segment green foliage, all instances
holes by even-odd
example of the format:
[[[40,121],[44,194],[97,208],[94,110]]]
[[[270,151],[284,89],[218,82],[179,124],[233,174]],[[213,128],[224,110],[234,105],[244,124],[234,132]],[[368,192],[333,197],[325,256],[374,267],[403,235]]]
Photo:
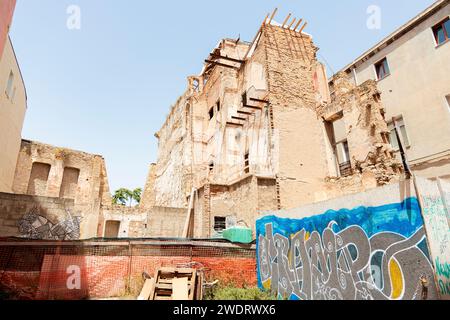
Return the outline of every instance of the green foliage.
[[[214,289],[207,291],[205,299],[208,300],[243,301],[277,300],[277,296],[267,291],[263,291],[258,288],[240,288],[230,287],[218,287]]]
[[[141,188],[137,188],[133,190],[130,190],[125,188],[121,188],[117,190],[116,190],[114,194],[112,202],[116,205],[122,205],[124,206],[128,204],[131,208],[133,201],[139,204],[141,200],[142,189]]]

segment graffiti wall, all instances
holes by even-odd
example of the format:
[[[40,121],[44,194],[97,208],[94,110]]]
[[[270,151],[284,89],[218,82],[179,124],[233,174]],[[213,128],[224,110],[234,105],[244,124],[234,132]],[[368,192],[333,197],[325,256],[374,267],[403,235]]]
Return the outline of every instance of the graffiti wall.
[[[44,216],[39,214],[38,208],[36,207],[30,212],[24,215],[18,222],[19,231],[22,237],[35,240],[76,240],[80,239],[80,227],[81,217],[73,217],[68,210],[66,219],[58,223],[52,223],[49,219]]]
[[[418,199],[414,196],[397,203],[391,203],[378,206],[359,206],[349,209],[329,210],[323,213],[301,219],[289,218],[282,218],[271,215],[264,217],[257,221],[257,244],[258,282],[260,287],[278,293],[281,298],[295,300],[389,300],[420,300],[424,294],[427,299],[438,299],[433,268],[426,241],[425,230]],[[373,202],[376,197],[368,193],[358,199],[359,203],[369,202]]]
[[[450,232],[448,202],[450,199],[450,185],[443,180],[433,181],[421,178],[417,178],[417,184],[422,203],[422,208],[425,225],[430,246],[430,253],[435,267],[438,287],[442,299],[450,300]]]

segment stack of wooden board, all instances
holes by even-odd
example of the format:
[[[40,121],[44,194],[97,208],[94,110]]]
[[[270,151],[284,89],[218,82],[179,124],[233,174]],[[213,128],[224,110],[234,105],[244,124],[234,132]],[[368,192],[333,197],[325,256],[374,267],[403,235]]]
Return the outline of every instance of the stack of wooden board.
[[[203,276],[194,269],[186,268],[162,268],[157,270],[154,279],[147,279],[138,300],[176,300],[180,301],[187,300],[202,300],[203,294]]]

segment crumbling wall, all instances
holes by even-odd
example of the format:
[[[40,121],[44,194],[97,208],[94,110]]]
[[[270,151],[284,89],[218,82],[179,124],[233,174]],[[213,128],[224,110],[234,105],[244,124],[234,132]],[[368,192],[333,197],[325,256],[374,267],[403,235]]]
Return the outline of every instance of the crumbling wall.
[[[51,240],[76,240],[80,239],[80,225],[82,217],[75,207],[73,200],[12,194],[0,193],[0,238],[13,237],[21,237],[30,239]]]
[[[186,113],[187,102],[186,95],[183,95],[172,108],[166,122],[156,136],[159,140],[158,159],[157,165],[154,172],[154,178],[155,206],[175,207],[182,208],[187,206],[187,196],[190,192],[184,182],[186,175],[190,174],[192,163],[192,158],[190,150],[191,138],[187,131],[189,119]]]
[[[322,199],[324,177],[328,174],[324,145],[324,135],[321,122],[318,120],[315,108],[317,103],[316,96],[317,92],[313,80],[317,70],[316,49],[310,36],[274,26],[266,26],[264,29],[261,44],[256,50],[264,50],[266,54],[266,69],[268,81],[269,100],[273,114],[273,124],[280,143],[274,147],[279,167],[277,174],[278,182],[280,186],[280,204],[282,208],[291,208],[303,203],[315,202]]]
[[[395,157],[393,149],[389,141],[389,132],[384,115],[385,111],[382,105],[380,94],[375,81],[369,80],[358,86],[350,82],[346,74],[342,72],[337,75],[333,78],[334,92],[332,103],[324,108],[320,108],[318,111],[319,116],[327,120],[334,117],[337,113],[341,112],[345,126],[351,159],[352,171],[366,186],[372,185],[373,187],[385,185],[398,180],[399,175],[402,171],[402,165]]]
[[[69,198],[74,200],[74,210],[81,218],[81,237],[85,238],[96,237],[101,204],[111,204],[111,199],[107,177],[105,161],[101,156],[86,153],[69,149],[56,147],[42,143],[23,140],[17,163],[13,188],[14,193],[21,194],[27,194],[32,191],[31,195],[36,195],[34,188],[29,188],[30,184],[30,179],[33,180],[35,176],[32,176],[33,164],[40,163],[51,167],[46,182],[43,176],[39,183],[39,190],[38,195],[53,198]],[[68,170],[75,170],[78,174],[78,178],[75,183],[76,176],[69,180],[67,186],[64,185],[64,177]]]
[[[147,177],[146,182],[142,195],[140,204],[140,208],[145,209],[151,208],[154,206],[156,201],[155,196],[156,192],[154,188],[155,187],[156,173],[157,165],[155,164],[151,164],[149,170],[148,176]]]

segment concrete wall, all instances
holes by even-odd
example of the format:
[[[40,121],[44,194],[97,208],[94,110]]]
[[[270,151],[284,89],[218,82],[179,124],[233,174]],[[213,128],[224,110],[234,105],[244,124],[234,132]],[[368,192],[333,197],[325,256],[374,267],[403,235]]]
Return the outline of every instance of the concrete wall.
[[[77,214],[73,200],[12,194],[0,193],[0,237],[20,237],[32,239],[49,240],[76,240],[80,239],[80,226],[81,216]]]
[[[25,87],[10,39],[6,38],[6,42],[4,48],[2,57],[0,54],[0,150],[0,192],[12,192],[12,188],[14,176],[21,140],[21,134],[27,105]],[[11,96],[7,95],[6,91],[11,71],[13,75],[12,91]],[[3,24],[3,19],[4,12],[0,10],[2,16],[0,20]],[[6,4],[2,2],[2,7]]]
[[[375,189],[370,191],[290,210],[271,213],[257,221],[258,243],[258,268],[259,284],[262,288],[271,289],[286,298],[306,300],[377,299],[409,300],[422,299],[420,280],[422,275],[426,276],[429,286],[427,299],[437,299],[439,295],[434,278],[433,262],[428,249],[425,227],[418,200],[411,182],[407,181]]]
[[[450,107],[445,97],[450,94],[450,59],[450,42],[437,46],[433,33],[432,27],[450,15],[450,5],[448,1],[446,6],[430,17],[416,26],[410,31],[357,66],[355,70],[357,85],[369,79],[376,79],[374,64],[386,57],[388,61],[391,74],[377,83],[382,95],[382,102],[386,109],[386,116],[388,120],[401,115],[404,120],[410,142],[407,153],[409,159],[417,173],[430,178],[438,176],[450,177],[450,139],[443,138],[450,136]]]

